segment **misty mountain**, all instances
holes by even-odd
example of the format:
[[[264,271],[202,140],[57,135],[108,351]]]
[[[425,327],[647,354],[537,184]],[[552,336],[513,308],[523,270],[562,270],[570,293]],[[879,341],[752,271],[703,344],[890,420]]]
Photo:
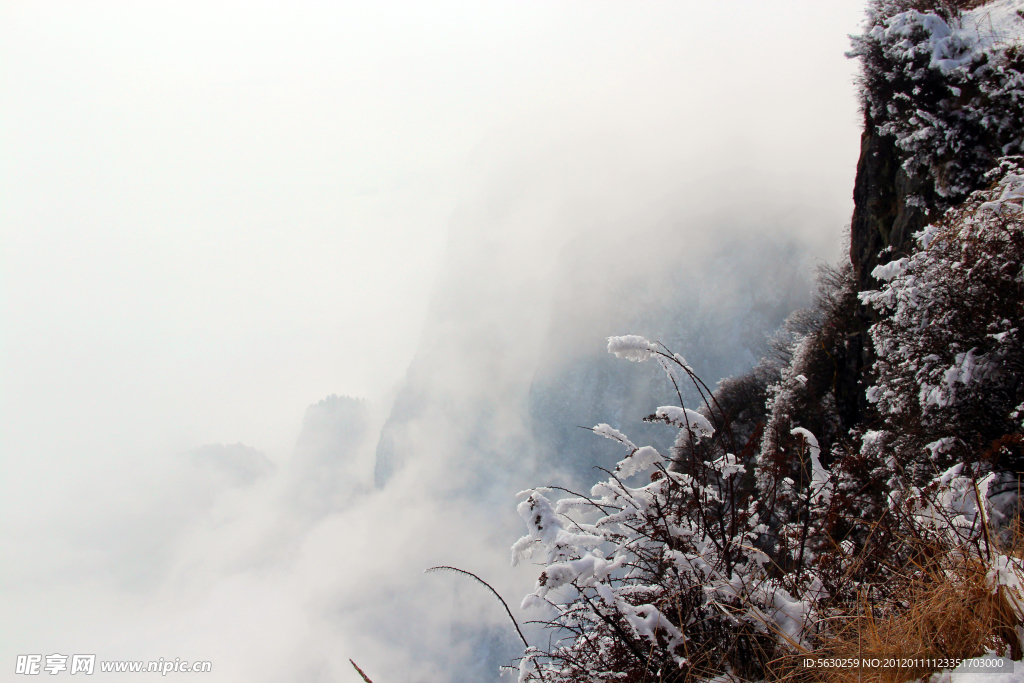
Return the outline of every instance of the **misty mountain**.
[[[194,468],[215,478],[222,480],[231,486],[242,487],[248,486],[260,479],[274,473],[276,467],[263,452],[240,443],[231,445],[217,444],[208,444],[195,449],[188,453],[187,457]]]
[[[580,279],[578,270],[560,270],[537,299],[484,308],[502,313],[481,318],[468,305],[446,320],[440,310],[428,321],[420,353],[413,362],[380,435],[376,451],[375,484],[379,489],[418,451],[416,432],[427,429],[431,446],[441,437],[455,458],[484,470],[460,484],[460,495],[485,498],[498,481],[511,485],[491,469],[497,466],[518,477],[536,469],[574,485],[587,485],[595,463],[610,467],[621,455],[615,447],[581,429],[601,422],[630,427],[645,438],[671,443],[671,434],[662,427],[641,422],[659,405],[675,401],[675,390],[661,373],[617,361],[606,352],[604,339],[615,334],[642,333],[684,356],[711,389],[723,378],[747,371],[766,351],[768,338],[791,311],[809,304],[812,285],[811,257],[803,247],[789,239],[771,237],[771,230],[751,233],[734,228],[718,231],[722,242],[696,252],[665,241],[677,260],[667,259],[622,283],[619,263],[590,263],[586,272],[607,271],[598,298],[589,279]],[[461,324],[486,326],[487,343],[477,344],[478,337],[430,339],[431,330],[445,330]],[[532,349],[528,361],[507,376],[500,374],[524,348]],[[702,399],[693,387],[681,387],[687,405],[700,405]],[[453,373],[465,373],[458,392],[444,393]],[[462,291],[439,290],[435,296],[442,301],[465,296]],[[525,330],[511,321],[536,315]],[[467,373],[467,363],[475,363],[479,372]],[[475,347],[468,355],[461,351],[466,343]],[[506,286],[514,293],[518,284],[512,280]]]
[[[361,485],[353,472],[353,460],[367,435],[369,410],[365,400],[343,396],[332,395],[308,407],[305,412],[291,463],[288,497],[292,505],[310,517],[318,518],[344,507]]]

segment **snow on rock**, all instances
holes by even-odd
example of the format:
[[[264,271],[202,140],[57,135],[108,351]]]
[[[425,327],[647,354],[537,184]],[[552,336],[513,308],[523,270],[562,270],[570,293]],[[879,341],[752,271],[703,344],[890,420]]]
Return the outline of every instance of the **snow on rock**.
[[[976,49],[990,49],[1024,40],[1024,0],[997,0],[963,13],[960,19],[958,33],[972,38]]]

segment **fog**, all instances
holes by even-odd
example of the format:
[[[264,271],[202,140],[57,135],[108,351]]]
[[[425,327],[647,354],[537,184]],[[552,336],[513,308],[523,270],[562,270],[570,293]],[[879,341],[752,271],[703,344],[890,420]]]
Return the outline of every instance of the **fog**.
[[[710,382],[750,367],[785,314],[810,300],[814,266],[841,257],[861,132],[852,63],[842,55],[861,18],[862,2],[779,2],[765,3],[196,3],[0,2],[0,415],[0,670],[13,671],[17,654],[96,654],[98,659],[212,661],[211,681],[358,681],[350,657],[377,683],[495,680],[519,643],[499,604],[481,587],[452,574],[422,574],[431,565],[456,565],[489,580],[525,622],[517,606],[536,578],[533,567],[510,568],[508,548],[526,529],[515,512],[515,492],[536,485],[589,486],[593,464],[610,464],[619,454],[577,427],[609,422],[641,441],[665,436],[639,419],[672,398],[654,370],[606,356],[603,341],[611,334],[640,333],[672,345]]]

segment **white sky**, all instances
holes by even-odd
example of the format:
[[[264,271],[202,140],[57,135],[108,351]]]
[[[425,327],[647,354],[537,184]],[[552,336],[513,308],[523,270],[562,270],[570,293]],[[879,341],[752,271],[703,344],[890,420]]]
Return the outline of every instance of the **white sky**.
[[[399,378],[413,349],[444,244],[446,221],[465,186],[466,158],[485,138],[512,128],[541,139],[574,127],[614,131],[631,127],[714,145],[717,137],[771,137],[773,123],[798,108],[812,108],[812,124],[848,135],[856,120],[844,39],[859,18],[859,3],[755,2],[718,6],[704,3],[185,3],[6,2],[0,5],[0,83],[7,103],[2,107],[3,405],[6,447],[25,454],[77,446],[80,439],[141,445],[156,439],[176,445],[244,439],[271,450],[284,448],[302,406],[331,392],[375,396]],[[719,130],[672,131],[671,121],[696,108],[710,111]],[[757,130],[737,98],[759,108]]]
[[[687,162],[722,152],[721,164],[762,170],[736,177],[735,201],[743,202],[745,182],[775,183],[799,196],[804,178],[818,182],[807,202],[849,216],[860,125],[853,82],[856,65],[842,56],[861,18],[863,1],[778,0],[717,3],[675,2],[119,2],[0,2],[0,473],[2,529],[28,529],[32,519],[49,515],[68,489],[154,457],[186,451],[205,443],[240,441],[287,460],[305,407],[331,393],[364,396],[383,406],[413,356],[446,248],[450,216],[525,152],[533,164],[563,137],[627,140],[639,180],[656,169],[686,169],[680,176],[701,177]],[[831,259],[836,239],[804,236]]]

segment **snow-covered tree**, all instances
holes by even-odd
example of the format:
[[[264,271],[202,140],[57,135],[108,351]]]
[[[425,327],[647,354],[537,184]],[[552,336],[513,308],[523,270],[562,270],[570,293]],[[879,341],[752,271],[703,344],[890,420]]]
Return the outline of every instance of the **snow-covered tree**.
[[[875,269],[874,276],[885,283],[881,289],[861,294],[863,299],[884,315],[870,330],[877,357],[867,395],[883,419],[883,428],[871,434],[864,448],[882,449],[899,457],[899,466],[914,484],[957,462],[982,462],[989,468],[1020,469],[1024,402],[1024,213],[1020,207],[1024,194],[1024,158],[1008,157],[986,176],[990,187],[973,193],[968,200],[917,235],[919,251]]]
[[[1024,49],[1012,39],[1022,31],[1015,2],[996,2],[974,12],[959,12],[955,6],[969,3],[931,3],[931,9],[905,0],[877,0],[870,8],[865,32],[854,38],[854,49],[848,54],[862,58],[862,94],[865,113],[883,135],[892,137],[903,156],[901,163],[909,176],[930,178],[931,183],[909,199],[923,208],[948,208],[982,185],[982,177],[994,164],[997,157],[1024,151],[1020,122],[1024,119]]]

